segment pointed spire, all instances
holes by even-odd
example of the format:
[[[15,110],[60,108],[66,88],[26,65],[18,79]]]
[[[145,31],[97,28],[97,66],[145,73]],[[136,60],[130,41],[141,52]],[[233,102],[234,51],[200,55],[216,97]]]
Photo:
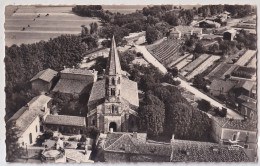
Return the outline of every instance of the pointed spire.
[[[106,75],[114,75],[121,74],[121,67],[119,58],[117,50],[114,36],[113,35],[111,42],[111,46],[109,54],[108,63],[106,69]]]

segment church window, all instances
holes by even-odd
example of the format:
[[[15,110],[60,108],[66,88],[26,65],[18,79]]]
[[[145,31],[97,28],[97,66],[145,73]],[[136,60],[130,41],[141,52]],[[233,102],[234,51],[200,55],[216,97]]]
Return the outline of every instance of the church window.
[[[120,76],[118,79],[118,84],[120,84]]]
[[[112,115],[114,113],[115,109],[114,105],[112,105]]]
[[[120,96],[120,89],[118,93]]]
[[[92,121],[92,125],[96,126],[95,125],[95,120],[93,119]]]
[[[106,79],[106,84],[110,83],[109,82],[109,79],[107,77]]]
[[[115,96],[115,88],[111,88],[111,95],[114,96]]]
[[[112,78],[112,85],[115,85],[115,80],[116,79]]]

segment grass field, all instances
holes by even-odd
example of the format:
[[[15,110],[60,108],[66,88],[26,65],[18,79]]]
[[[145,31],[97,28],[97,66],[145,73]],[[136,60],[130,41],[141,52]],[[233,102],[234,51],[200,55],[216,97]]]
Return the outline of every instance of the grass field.
[[[89,24],[93,22],[97,22],[100,24],[98,19],[94,18],[81,17],[76,15],[72,13],[72,6],[60,6],[56,7],[50,6],[7,6],[5,14],[5,37],[6,45],[10,46],[14,44],[19,45],[23,43],[34,43],[43,40],[47,40],[51,38],[54,38],[63,34],[79,34],[81,31],[81,25],[85,25],[89,28]],[[22,30],[24,26],[25,30]],[[36,16],[40,15],[40,17]],[[45,15],[50,14],[47,16]]]

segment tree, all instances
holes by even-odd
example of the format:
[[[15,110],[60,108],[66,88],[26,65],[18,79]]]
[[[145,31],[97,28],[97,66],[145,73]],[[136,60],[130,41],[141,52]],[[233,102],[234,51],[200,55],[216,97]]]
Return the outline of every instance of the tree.
[[[93,21],[90,25],[90,34],[92,34],[97,33],[98,27],[98,25],[95,21],[93,24]]]
[[[229,79],[231,77],[230,74],[226,74],[225,76],[225,80]]]
[[[212,107],[210,103],[210,102],[207,101],[203,99],[201,100],[199,100],[198,103],[198,109],[199,109],[205,112],[208,112]]]
[[[25,156],[24,149],[19,145],[18,141],[19,137],[18,136],[19,130],[16,126],[15,128],[15,122],[12,121],[12,122],[7,123],[6,130],[6,161],[9,162],[13,162],[17,159],[21,158],[24,154]]]
[[[169,24],[174,26],[178,26],[179,24],[179,19],[175,13],[173,12],[167,12],[165,15],[165,21]]]
[[[87,27],[84,26],[86,25],[81,25],[82,28],[81,33],[81,37],[85,37],[88,33],[89,32]]]
[[[194,53],[202,54],[205,53],[205,48],[201,42],[198,42],[195,46]]]
[[[157,28],[149,26],[148,27],[146,33],[146,40],[148,44],[151,44],[158,39],[159,31],[155,29]]]
[[[141,130],[146,131],[148,135],[157,136],[161,133],[163,132],[164,123],[165,117],[165,111],[163,102],[159,101],[161,100],[151,94],[148,94],[146,97],[145,102],[146,104],[139,109],[140,125]]]
[[[199,74],[195,76],[193,80],[193,85],[196,87],[200,89],[205,89],[206,87],[206,82],[201,74]]]
[[[209,51],[213,52],[211,53],[216,53],[219,49],[219,45],[218,44],[214,44],[209,47]]]

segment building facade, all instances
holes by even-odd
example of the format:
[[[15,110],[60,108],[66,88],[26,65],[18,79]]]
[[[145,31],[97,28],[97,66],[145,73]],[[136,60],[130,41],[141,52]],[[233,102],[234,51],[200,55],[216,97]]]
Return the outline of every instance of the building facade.
[[[88,126],[94,126],[98,128],[102,132],[106,133],[110,131],[132,131],[137,130],[137,114],[135,110],[139,107],[138,91],[137,87],[137,83],[130,80],[122,74],[122,72],[118,55],[115,41],[113,36],[109,54],[108,63],[106,69],[105,74],[103,79],[95,82],[92,88],[88,103],[88,115],[87,113]]]

